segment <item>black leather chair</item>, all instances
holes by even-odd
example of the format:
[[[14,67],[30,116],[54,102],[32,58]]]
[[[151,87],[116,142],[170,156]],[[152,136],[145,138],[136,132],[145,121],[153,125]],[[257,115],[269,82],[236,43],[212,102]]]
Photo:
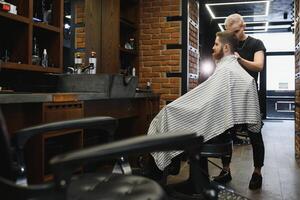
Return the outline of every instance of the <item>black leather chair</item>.
[[[208,163],[209,162],[220,168],[219,166],[208,160],[208,158],[216,158],[227,157],[232,154],[232,145],[231,135],[226,133],[227,134],[222,135],[222,139],[218,138],[212,140],[208,142],[201,145],[194,154],[188,155],[189,161],[189,176],[187,180],[182,182],[170,185],[165,185],[165,189],[172,200],[199,200],[208,199],[212,200],[233,199],[247,200],[247,198],[235,192],[235,191],[217,183],[211,180],[211,177],[209,176]],[[169,168],[167,168],[163,175],[168,175]],[[166,181],[166,176],[162,178]]]
[[[22,186],[16,184],[14,179],[12,165],[13,161],[12,157],[11,146],[2,114],[0,110],[0,154],[2,161],[0,167],[0,194],[8,199],[76,199],[81,200],[88,199],[133,200],[138,199],[161,200],[168,199],[168,197],[162,188],[154,181],[144,177],[130,175],[112,174],[100,174],[102,173],[88,174],[72,175],[74,171],[85,164],[90,164],[101,160],[116,159],[125,155],[138,154],[146,152],[172,150],[181,150],[185,149],[192,154],[198,151],[203,139],[199,135],[191,133],[184,134],[180,133],[153,137],[143,136],[93,147],[54,157],[51,161],[51,165],[53,166],[54,182],[47,183],[38,185]],[[28,139],[33,136],[44,132],[72,128],[92,128],[103,129],[112,135],[117,125],[117,120],[110,117],[94,117],[90,118],[51,123],[24,129],[18,132],[14,141],[16,152],[19,154],[18,161],[23,162],[22,150]]]

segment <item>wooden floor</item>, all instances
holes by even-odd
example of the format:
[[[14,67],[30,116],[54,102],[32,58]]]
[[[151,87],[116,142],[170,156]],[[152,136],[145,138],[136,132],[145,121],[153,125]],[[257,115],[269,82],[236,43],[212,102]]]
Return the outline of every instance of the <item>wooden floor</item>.
[[[295,160],[294,147],[294,121],[266,121],[265,122],[262,132],[265,144],[265,164],[262,171],[263,175],[263,182],[262,189],[254,191],[248,190],[248,185],[253,171],[252,150],[251,145],[235,146],[233,156],[231,167],[231,171],[233,179],[227,186],[233,189],[244,196],[254,200],[296,200],[300,199],[300,169]],[[170,182],[176,182],[181,179],[184,179],[188,174],[188,165],[184,163],[180,175],[180,176],[168,178]],[[216,175],[219,173],[219,169],[210,164],[210,175]],[[214,162],[220,163],[219,159],[215,159]]]

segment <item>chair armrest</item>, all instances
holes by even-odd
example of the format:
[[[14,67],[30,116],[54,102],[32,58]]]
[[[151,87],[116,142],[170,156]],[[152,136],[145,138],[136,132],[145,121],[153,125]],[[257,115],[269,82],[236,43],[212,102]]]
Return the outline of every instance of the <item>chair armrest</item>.
[[[104,130],[111,134],[113,134],[116,128],[117,128],[118,122],[115,118],[105,116],[101,116],[99,117],[92,117],[69,120],[61,121],[38,125],[22,129],[16,132],[13,138],[13,142],[14,141],[17,148],[22,149],[28,140],[32,137],[46,132],[67,129],[99,129]]]
[[[200,147],[203,142],[203,137],[198,134],[194,133],[178,133],[167,133],[162,135],[148,136],[142,136],[128,139],[94,147],[87,148],[82,150],[78,150],[72,153],[69,153],[56,156],[51,159],[50,163],[52,166],[56,183],[61,187],[65,187],[69,181],[73,171],[83,164],[96,161],[105,160],[116,158],[126,155],[140,154],[149,152],[160,151],[183,150],[187,149],[191,150]]]

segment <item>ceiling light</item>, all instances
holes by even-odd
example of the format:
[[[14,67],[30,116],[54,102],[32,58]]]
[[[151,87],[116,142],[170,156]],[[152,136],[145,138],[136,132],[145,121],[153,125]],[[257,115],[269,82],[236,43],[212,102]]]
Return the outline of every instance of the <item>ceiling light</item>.
[[[270,2],[273,0],[265,0],[263,1],[254,1],[236,2],[218,3],[211,3],[205,4],[206,7],[209,13],[213,20],[214,19],[224,19],[228,16],[216,16],[214,12],[212,11],[211,7],[216,6],[220,6],[235,5],[252,4],[262,3],[266,4],[265,13],[262,15],[248,15],[242,16],[243,18],[250,17],[263,17],[268,16],[269,12]]]
[[[247,30],[249,31],[245,31],[245,33],[264,33],[268,31],[263,30]]]
[[[224,23],[218,23],[219,28],[222,32],[226,29],[223,28]]]
[[[271,25],[267,27],[270,29],[285,29],[290,28],[290,25]]]
[[[268,21],[259,21],[255,22],[245,22],[247,28],[247,24],[265,24],[262,26],[250,26],[254,28],[252,29],[265,29],[263,30],[245,30],[245,33],[250,32],[266,32],[268,31],[269,23]],[[218,25],[221,31],[224,31],[225,30],[223,26],[226,24],[224,23],[218,23]]]

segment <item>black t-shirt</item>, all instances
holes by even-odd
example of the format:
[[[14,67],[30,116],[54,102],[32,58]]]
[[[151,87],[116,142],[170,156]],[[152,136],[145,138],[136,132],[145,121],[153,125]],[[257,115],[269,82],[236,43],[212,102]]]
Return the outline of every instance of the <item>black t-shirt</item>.
[[[248,36],[246,40],[239,42],[239,45],[237,51],[241,57],[245,59],[250,61],[254,61],[254,54],[259,51],[263,50],[265,53],[266,49],[262,41],[258,39],[256,39],[250,36]],[[257,83],[258,76],[258,72],[251,71],[247,70],[244,66],[244,68],[256,81]]]

